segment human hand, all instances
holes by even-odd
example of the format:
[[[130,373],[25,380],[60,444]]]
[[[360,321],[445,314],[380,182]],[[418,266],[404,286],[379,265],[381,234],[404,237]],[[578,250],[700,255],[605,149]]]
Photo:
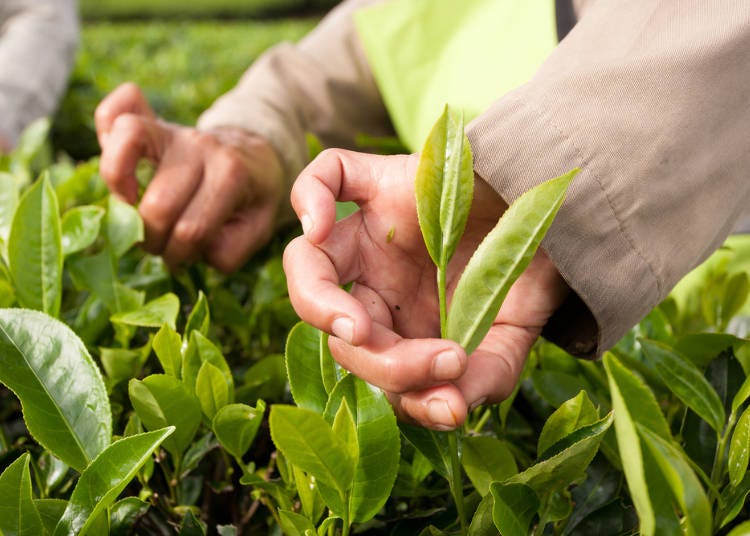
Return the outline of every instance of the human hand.
[[[550,316],[564,300],[570,290],[542,250],[510,290],[486,338],[469,358],[456,342],[440,339],[439,312],[435,269],[423,243],[416,212],[414,180],[418,158],[414,156],[376,156],[344,151],[325,151],[303,171],[292,189],[292,204],[303,225],[305,234],[291,242],[283,254],[292,305],[303,320],[333,335],[328,341],[334,357],[342,366],[368,382],[384,389],[400,419],[443,431],[461,425],[470,409],[484,402],[499,402],[512,392],[529,351]],[[447,284],[449,297],[471,255],[508,206],[484,181],[476,180],[472,208],[465,232],[448,268]],[[362,209],[343,221],[335,222],[335,201],[355,201]],[[340,286],[353,281],[350,294]]]
[[[233,271],[270,238],[283,197],[283,171],[280,159],[267,141],[234,127],[203,131],[163,121],[156,116],[138,87],[130,82],[118,87],[101,102],[95,112],[97,134],[102,150],[100,165],[101,174],[112,192],[133,205],[138,201],[138,187],[135,172],[139,159],[146,158],[155,163],[156,171],[138,206],[145,225],[144,250],[161,255],[171,268],[202,258],[224,272]]]

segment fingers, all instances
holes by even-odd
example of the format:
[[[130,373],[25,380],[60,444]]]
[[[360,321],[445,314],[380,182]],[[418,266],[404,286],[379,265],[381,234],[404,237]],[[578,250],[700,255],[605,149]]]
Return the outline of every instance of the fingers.
[[[204,248],[203,253],[204,260],[224,273],[229,273],[239,269],[247,259],[270,240],[274,227],[275,207],[268,205],[252,207],[235,215],[225,222]]]
[[[400,395],[389,393],[388,398],[399,420],[432,429],[442,431],[453,430],[462,424],[467,416],[467,405],[463,395],[454,384],[445,384],[420,391],[410,392]]]
[[[142,92],[138,86],[130,82],[126,82],[119,86],[102,100],[100,104],[96,108],[94,116],[97,134],[101,146],[104,146],[103,140],[109,132],[114,122],[118,116],[125,114],[132,114],[142,116],[149,118],[155,118],[155,115]]]

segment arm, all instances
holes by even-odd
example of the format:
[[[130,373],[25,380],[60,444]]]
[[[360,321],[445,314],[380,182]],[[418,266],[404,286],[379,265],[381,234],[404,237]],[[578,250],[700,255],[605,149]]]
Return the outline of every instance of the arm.
[[[78,41],[78,22],[75,0],[8,0],[0,4],[0,107],[0,138],[4,139],[8,148],[15,144],[22,130],[33,120],[53,113],[65,89],[68,77],[73,65]]]
[[[573,183],[566,202],[542,246],[583,303],[570,303],[548,325],[549,336],[579,355],[596,355],[611,346],[671,290],[678,280],[721,244],[749,199],[750,185],[746,176],[750,158],[746,145],[750,123],[747,82],[750,77],[750,5],[739,1],[705,4],[695,1],[654,0],[636,3],[621,0],[597,3],[582,12],[582,18],[529,83],[500,99],[470,125],[469,135],[475,154],[475,169],[508,203],[537,183],[578,166],[583,170]]]

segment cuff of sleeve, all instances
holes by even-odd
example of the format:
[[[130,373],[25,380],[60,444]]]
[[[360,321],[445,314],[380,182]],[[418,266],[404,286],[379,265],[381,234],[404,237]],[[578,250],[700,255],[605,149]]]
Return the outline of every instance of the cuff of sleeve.
[[[575,294],[551,318],[544,332],[545,337],[575,355],[582,357],[598,357],[614,344],[658,302],[662,293],[656,275],[629,235],[608,194],[607,185],[596,173],[593,158],[577,140],[558,125],[552,115],[525,102],[514,92],[499,100],[469,126],[467,132],[474,154],[475,171],[489,183],[507,203],[511,203],[524,192],[544,181],[578,167],[582,170],[573,181],[563,205],[541,245]]]

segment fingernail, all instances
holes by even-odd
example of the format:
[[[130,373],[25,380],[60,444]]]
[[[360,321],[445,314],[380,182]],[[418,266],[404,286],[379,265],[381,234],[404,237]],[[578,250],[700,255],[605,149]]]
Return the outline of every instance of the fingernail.
[[[472,403],[470,407],[469,406],[469,411],[472,411],[486,402],[487,398],[486,396],[485,396]]]
[[[459,377],[462,371],[462,363],[457,353],[451,349],[440,353],[434,358],[432,366],[432,375],[434,380],[441,381],[453,380]]]
[[[427,413],[429,419],[435,428],[446,430],[454,429],[457,425],[457,421],[446,400],[438,399],[432,399],[428,402]]]
[[[353,342],[354,323],[349,317],[338,317],[333,321],[331,329],[334,335],[339,338],[350,344]]]
[[[314,226],[313,222],[311,218],[308,214],[304,214],[300,217],[300,221],[305,235],[309,234],[312,230]]]

